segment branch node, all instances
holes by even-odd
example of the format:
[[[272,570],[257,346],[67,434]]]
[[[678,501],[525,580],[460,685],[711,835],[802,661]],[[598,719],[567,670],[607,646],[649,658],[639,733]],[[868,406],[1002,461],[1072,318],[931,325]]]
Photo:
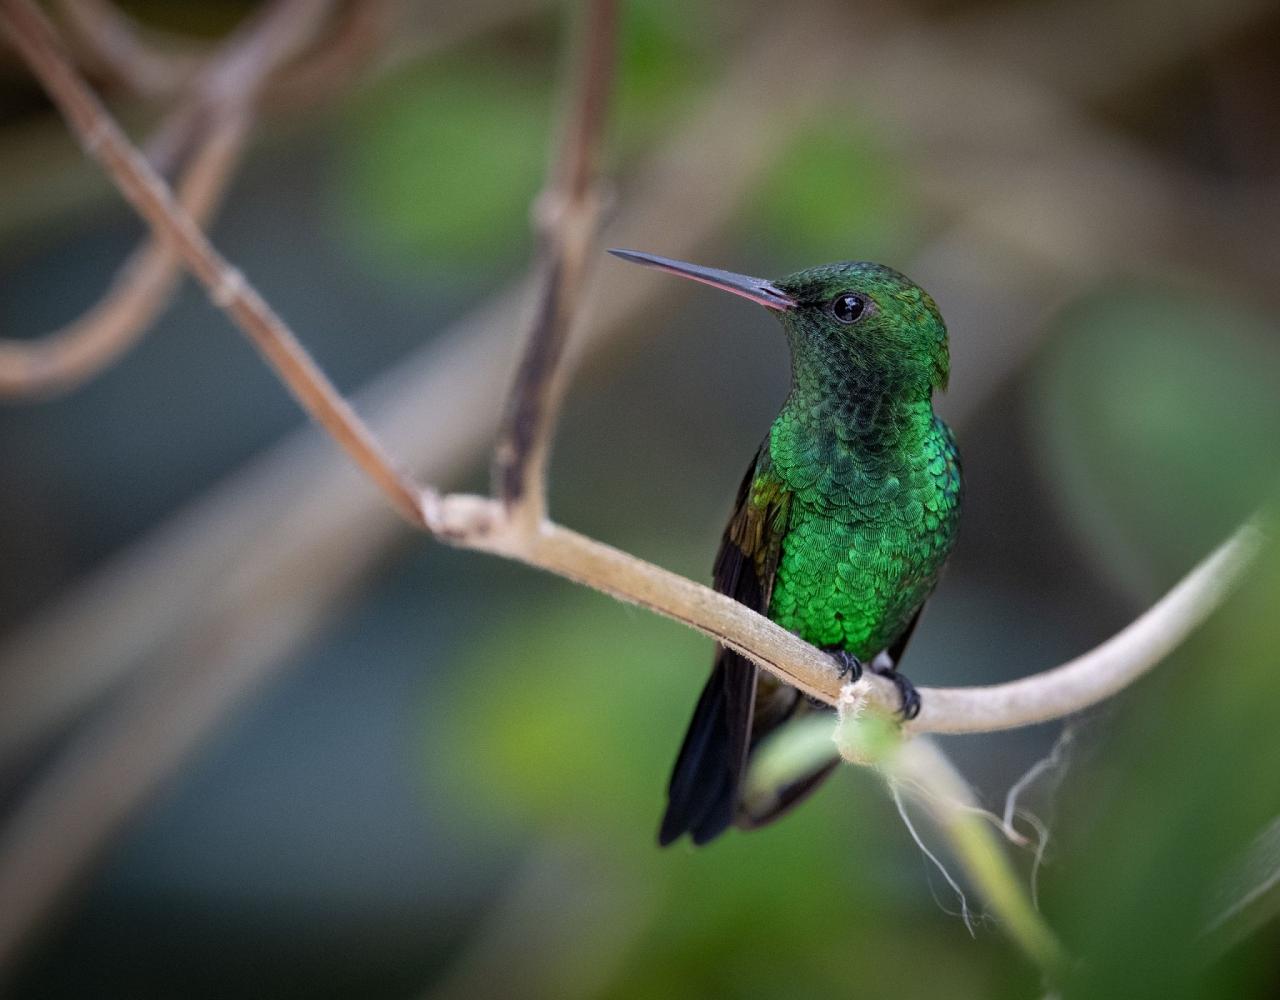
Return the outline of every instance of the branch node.
[[[555,232],[570,200],[564,191],[553,188],[544,188],[533,199],[530,204],[530,224],[535,232],[546,235]]]
[[[870,683],[865,676],[846,684],[841,687],[839,695],[835,705],[838,717],[842,724],[848,721],[856,722],[862,717],[870,700],[871,690]]]
[[[107,140],[112,127],[105,119],[97,119],[87,126],[82,135],[82,146],[87,154],[92,158],[96,158],[103,145]]]
[[[487,549],[493,545],[482,544],[482,540],[501,534],[508,534],[512,523],[503,505],[488,498],[469,494],[447,494],[442,496],[430,490],[424,493],[423,514],[426,526],[436,538],[450,544]]]
[[[865,766],[875,766],[882,763],[902,743],[902,729],[898,719],[875,708],[875,688],[870,676],[865,674],[856,681],[843,685],[835,702],[838,722],[832,737],[842,757],[848,762]]]
[[[210,291],[210,298],[214,305],[221,309],[226,310],[240,298],[244,293],[247,283],[242,272],[238,268],[228,267],[221,271],[216,283]]]

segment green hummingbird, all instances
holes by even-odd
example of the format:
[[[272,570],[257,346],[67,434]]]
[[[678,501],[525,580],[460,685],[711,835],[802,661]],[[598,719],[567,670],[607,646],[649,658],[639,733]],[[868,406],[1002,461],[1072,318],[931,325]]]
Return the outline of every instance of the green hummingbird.
[[[835,262],[769,281],[624,249],[611,254],[707,284],[759,303],[779,316],[791,350],[791,389],[746,474],[714,565],[714,587],[836,657],[843,675],[856,680],[864,666],[895,681],[906,719],[919,713],[919,696],[897,666],[956,537],[962,493],[960,460],[954,436],[933,410],[932,395],[946,388],[949,366],[947,331],[934,300],[911,280],[891,268],[868,262]],[[664,847],[688,832],[695,844],[705,844],[732,824],[748,830],[774,820],[813,791],[838,763],[836,757],[767,794],[744,797],[743,781],[751,754],[765,736],[803,713],[823,708],[730,649],[717,646],[712,673],[700,696],[672,773],[658,841]]]

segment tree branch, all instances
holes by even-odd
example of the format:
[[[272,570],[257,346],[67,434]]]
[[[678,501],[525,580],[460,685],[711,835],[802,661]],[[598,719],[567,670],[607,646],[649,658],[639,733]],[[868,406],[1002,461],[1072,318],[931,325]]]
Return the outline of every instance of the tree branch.
[[[137,23],[108,0],[60,0],[58,8],[70,31],[71,40],[91,64],[91,68],[109,74],[138,96],[152,98],[165,96],[184,88],[199,70],[204,60],[194,48],[181,47],[175,44],[157,45],[145,41]]]
[[[331,31],[327,33],[323,43],[316,46],[302,59],[278,74],[263,102],[273,109],[278,105],[287,108],[299,105],[310,105],[350,83],[356,72],[362,70],[384,43],[391,31],[392,13],[392,0],[360,0],[344,5]]]
[[[308,588],[297,598],[314,602],[311,614],[296,616],[292,650],[307,640],[309,623],[324,618],[399,535],[376,492],[343,461],[332,461],[330,450],[310,428],[301,428],[205,497],[172,516],[95,572],[0,648],[0,773],[18,752],[134,674],[215,671],[246,678],[267,674],[282,664],[257,658],[251,666],[236,662],[231,651],[249,648],[230,640],[200,659],[174,659],[172,647],[195,645],[216,616],[219,633],[253,634],[276,626],[275,597],[283,580],[306,579]],[[670,251],[687,256],[724,226],[786,138],[790,86],[811,92],[830,79],[831,58],[807,45],[818,23],[782,13],[761,25],[761,38],[734,55],[726,76],[636,173],[638,181],[614,224],[639,246],[663,239]],[[509,376],[510,319],[535,290],[532,277],[489,294],[482,303],[361,392],[359,402],[390,449],[434,482],[448,481],[495,439],[499,416],[492,402]],[[647,335],[634,321],[667,293],[655,275],[626,275],[605,268],[599,278],[609,283],[591,323],[580,331],[582,355],[600,355]],[[746,100],[761,119],[751,131],[737,127],[733,110]],[[338,553],[332,587],[315,571]],[[192,746],[199,731],[168,732]],[[713,161],[699,153],[709,145],[724,154]],[[796,62],[804,55],[804,76],[797,75]],[[237,609],[223,621],[220,609]]]
[[[308,0],[281,0],[232,33],[195,77],[191,95],[157,129],[148,144],[148,158],[157,171],[165,174],[195,146],[179,183],[178,201],[197,223],[204,226],[215,210],[241,155],[251,123],[252,108],[266,79],[314,36],[316,17],[322,18],[331,3]],[[171,298],[181,272],[182,259],[165,240],[155,236],[132,254],[103,298],[78,319],[58,330],[30,340],[0,340],[0,399],[21,400],[46,399],[74,389],[110,365],[142,337]],[[121,57],[140,45],[127,22],[108,4],[82,1],[64,4],[68,12],[87,19],[84,28],[101,28],[100,42]]]
[[[447,542],[520,560],[671,617],[716,638],[810,695],[834,705],[841,683],[831,658],[722,594],[549,522],[532,532],[499,501],[469,496],[440,496],[428,487],[420,487],[396,468],[373,435],[306,353],[294,335],[250,285],[217,252],[62,57],[51,28],[29,0],[0,0],[9,32],[92,155],[98,159],[140,214],[179,250],[187,266],[260,351],[307,410],[389,498],[404,518]],[[1009,684],[961,689],[921,689],[922,712],[907,728],[908,732],[976,733],[1046,721],[1085,709],[1110,696],[1147,671],[1204,619],[1231,589],[1261,544],[1260,529],[1249,524],[1218,549],[1150,610],[1108,642],[1068,664]],[[896,706],[896,693],[888,680],[872,679],[872,700],[885,712]]]
[[[8,29],[85,144],[103,164],[122,191],[257,346],[303,404],[391,500],[405,518],[450,543],[523,561],[681,621],[739,650],[789,682],[828,702],[839,696],[839,680],[828,657],[725,596],[562,527],[535,518],[496,499],[440,495],[417,486],[394,467],[372,433],[331,386],[279,318],[210,245],[191,218],[109,118],[61,56],[28,0],[0,0]],[[1246,527],[1207,559],[1159,603],[1107,644],[1061,668],[1006,685],[969,689],[923,689],[925,710],[906,731],[978,732],[1041,721],[1085,708],[1139,677],[1211,612],[1243,571],[1261,538],[1257,527]],[[139,762],[151,749],[109,727],[101,744],[118,752],[114,763],[83,752],[64,774],[68,784],[50,784],[23,816],[31,821],[16,832],[16,852],[5,850],[0,885],[36,870],[35,890],[0,931],[0,953],[22,933],[98,841],[102,818],[76,812],[75,805],[103,803],[80,793],[86,789],[110,792],[105,812],[118,817],[145,794],[150,771]],[[206,726],[227,702],[236,679],[196,674],[212,687],[208,700],[180,698],[178,703],[194,709],[191,726]],[[529,440],[549,440],[555,393],[549,389],[559,366],[551,364],[549,374],[530,380],[533,396],[544,392]],[[887,713],[896,705],[896,693],[884,680],[867,678],[874,702]],[[543,455],[524,464],[521,482],[541,485]],[[560,334],[539,333],[554,324],[536,327],[534,338],[562,337],[573,309],[567,309]],[[124,784],[101,780],[126,772],[133,778]],[[161,739],[160,752],[178,753],[172,740]],[[163,696],[152,715],[163,716],[170,699]],[[74,831],[50,844],[47,831]],[[570,293],[559,301],[577,301],[576,283]]]
[[[927,705],[905,731],[962,734],[992,732],[1056,720],[1083,711],[1123,690],[1167,657],[1212,614],[1238,584],[1270,536],[1260,516],[1253,517],[1229,537],[1138,618],[1097,647],[1057,667],[1010,682],[987,686],[927,689]]]
[[[87,152],[98,160],[136,211],[180,255],[188,269],[206,289],[214,303],[230,315],[307,410],[389,497],[396,510],[412,524],[421,525],[419,490],[397,469],[369,431],[282,321],[243,276],[219,254],[189,214],[175,201],[174,195],[75,72],[62,51],[55,30],[31,0],[4,0],[5,28],[26,61],[62,111]]]
[[[93,71],[107,73],[139,98],[163,98],[187,87],[214,57],[205,50],[205,45],[173,36],[155,39],[156,31],[143,28],[109,0],[59,0],[57,5],[68,30],[70,42]],[[363,63],[385,36],[391,0],[359,0],[342,4],[331,27],[326,25],[323,39],[296,64],[281,70],[284,60],[273,59],[266,75],[273,76],[269,103],[308,104],[345,83],[352,70]],[[271,16],[249,16],[245,23],[249,34],[280,35],[276,29],[314,31],[329,16],[336,4],[324,3],[322,8],[308,9],[306,4],[273,25]],[[236,30],[232,40],[242,39],[247,32]],[[302,46],[289,45],[295,54]]]
[[[494,456],[493,489],[522,524],[531,529],[546,515],[546,463],[565,381],[564,348],[572,323],[580,314],[579,303],[600,223],[602,199],[597,180],[597,166],[607,114],[615,59],[617,24],[617,0],[596,0],[586,8],[581,42],[582,56],[574,95],[549,185],[534,204],[542,249],[541,287],[533,321],[508,400]]]
[[[109,291],[91,308],[66,326],[32,339],[16,340],[0,339],[0,399],[17,402],[46,399],[74,390],[113,363],[144,335],[170,299],[181,274],[182,260],[164,241],[153,237],[136,250],[124,264]],[[179,181],[178,200],[193,218],[203,224],[213,216],[243,150],[247,123],[240,115],[219,121],[202,141]]]
[[[550,522],[531,535],[512,525],[501,505],[489,499],[455,494],[436,500],[427,510],[427,527],[445,542],[522,561],[679,621],[740,652],[791,685],[828,704],[837,704],[843,682],[832,658],[758,614],[711,589]],[[1221,603],[1249,566],[1262,544],[1263,530],[1254,521],[1243,526],[1140,617],[1103,644],[1065,664],[1006,684],[960,688],[920,688],[921,713],[902,727],[907,735],[927,733],[971,734],[997,731],[1048,721],[1080,712],[1114,695],[1147,672],[1175,648]],[[884,714],[896,711],[899,695],[887,679],[867,674],[871,702]]]

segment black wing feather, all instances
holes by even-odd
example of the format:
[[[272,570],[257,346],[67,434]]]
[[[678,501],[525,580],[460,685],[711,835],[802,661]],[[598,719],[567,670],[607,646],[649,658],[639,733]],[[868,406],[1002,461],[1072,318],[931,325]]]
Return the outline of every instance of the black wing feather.
[[[752,738],[752,726],[758,671],[752,662],[726,647],[717,647],[712,673],[701,694],[675,764],[668,790],[668,805],[659,830],[659,844],[666,846],[687,831],[697,845],[706,843],[733,823]],[[763,614],[767,609],[781,538],[773,510],[750,508],[753,483],[768,466],[768,451],[765,445],[747,471],[737,495],[733,517],[721,543],[714,569],[714,589]]]
[[[705,844],[734,823],[749,830],[773,821],[809,796],[837,766],[838,756],[823,762],[779,788],[765,789],[751,801],[742,801],[741,792],[750,752],[755,743],[799,711],[811,710],[796,690],[769,676],[761,677],[751,660],[718,645],[711,675],[702,691],[678,755],[668,787],[668,804],[659,831],[659,844],[666,846],[687,832],[695,844]],[[733,515],[723,537],[714,568],[714,589],[761,613],[768,612],[790,497],[782,488],[763,502],[752,494],[756,481],[770,471],[767,443],[761,448],[739,487]],[[918,609],[907,627],[886,651],[896,668],[921,616]]]

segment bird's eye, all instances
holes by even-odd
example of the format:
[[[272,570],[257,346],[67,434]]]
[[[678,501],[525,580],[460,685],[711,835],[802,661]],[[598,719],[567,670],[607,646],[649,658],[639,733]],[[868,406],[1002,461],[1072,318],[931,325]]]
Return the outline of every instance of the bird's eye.
[[[851,324],[857,321],[864,313],[866,309],[866,301],[862,296],[852,293],[845,292],[838,295],[833,299],[830,305],[830,312],[836,320],[845,324]]]

